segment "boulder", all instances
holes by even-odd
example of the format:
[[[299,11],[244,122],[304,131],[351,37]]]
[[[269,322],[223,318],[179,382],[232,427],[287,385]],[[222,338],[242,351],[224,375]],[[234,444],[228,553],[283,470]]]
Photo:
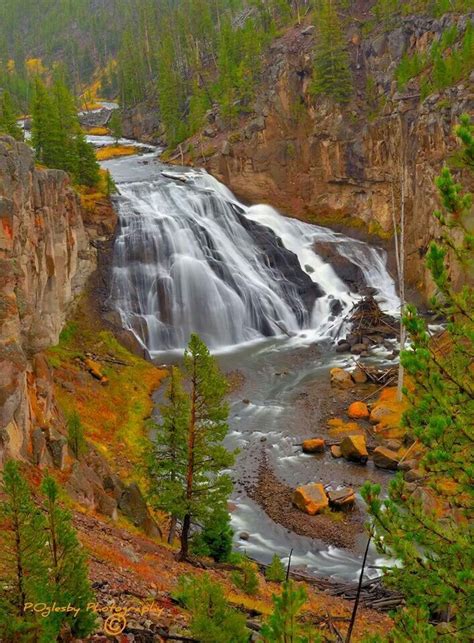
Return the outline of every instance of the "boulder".
[[[398,467],[399,470],[404,471],[408,471],[408,470],[416,468],[418,463],[417,460],[412,459],[414,460],[405,460],[401,462],[399,462]]]
[[[304,453],[320,453],[324,452],[325,444],[324,439],[320,438],[309,439],[304,441],[302,447]]]
[[[343,342],[336,347],[336,352],[339,353],[349,352],[351,348],[349,343],[347,342]]]
[[[391,439],[392,440],[387,440],[384,446],[393,451],[398,451],[402,446],[402,442],[401,440],[397,440]]]
[[[249,533],[244,531],[239,534],[239,537],[241,540],[248,541],[250,537],[250,535]]]
[[[352,403],[349,407],[347,412],[348,416],[352,419],[368,419],[370,414],[367,405],[363,402],[357,401]]]
[[[351,509],[355,503],[355,494],[352,488],[348,487],[345,487],[336,491],[330,491],[327,493],[329,502],[329,504],[332,508],[345,511]]]
[[[337,388],[344,389],[351,388],[354,383],[352,379],[351,374],[347,371],[343,369],[339,368],[333,368],[330,372],[331,381],[331,385]]]
[[[63,470],[65,466],[66,458],[68,454],[68,447],[67,440],[63,435],[58,437],[51,437],[48,441],[48,448],[51,454],[52,460],[55,467],[60,470]]]
[[[354,345],[353,345],[351,349],[351,353],[360,355],[366,352],[368,348],[366,344],[358,343]]]
[[[384,447],[377,447],[373,453],[373,457],[374,465],[380,468],[393,470],[397,470],[398,466],[399,459],[397,452]]]
[[[106,493],[104,491],[101,487],[96,486],[94,490],[94,497],[96,505],[98,512],[102,514],[111,518],[115,521],[117,518],[117,501]]]
[[[119,510],[132,521],[135,526],[141,528],[148,536],[157,537],[162,535],[161,530],[153,519],[149,512],[148,508],[140,490],[136,483],[131,483],[123,492],[118,504]]]
[[[388,418],[388,417],[393,416],[394,411],[389,405],[383,404],[378,404],[373,407],[370,413],[370,423],[377,424]]]
[[[46,448],[46,439],[43,431],[39,428],[33,432],[32,437],[32,449],[33,463],[37,466],[43,466],[45,462]]]
[[[351,374],[352,378],[357,384],[361,384],[366,383],[368,378],[367,377],[366,373],[361,369],[360,368],[356,368]]]
[[[344,438],[340,446],[342,455],[348,460],[365,464],[368,458],[368,455],[365,436],[359,435],[349,435]]]
[[[314,515],[321,512],[328,507],[329,501],[322,484],[318,483],[311,483],[306,485],[298,487],[295,491],[293,497],[293,501],[294,505],[309,515]]]
[[[85,360],[85,365],[90,374],[102,384],[108,384],[108,379],[103,373],[100,364],[93,360],[89,358]]]
[[[330,449],[331,453],[331,454],[334,458],[338,458],[342,457],[342,454],[341,449],[339,445],[332,445]]]
[[[420,470],[418,469],[412,469],[406,472],[404,477],[407,482],[416,482],[424,478],[425,474]]]

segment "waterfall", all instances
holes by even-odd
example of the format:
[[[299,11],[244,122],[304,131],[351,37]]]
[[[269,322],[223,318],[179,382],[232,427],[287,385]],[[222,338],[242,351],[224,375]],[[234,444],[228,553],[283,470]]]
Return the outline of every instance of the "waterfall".
[[[386,271],[384,252],[324,228],[283,217],[270,206],[244,207],[228,189],[203,171],[188,171],[175,175],[170,172],[143,180],[120,183],[120,194],[117,198],[119,227],[114,247],[111,287],[109,305],[119,312],[124,327],[130,330],[152,356],[160,351],[185,347],[191,332],[197,332],[210,347],[217,349],[270,336],[296,334],[304,329],[312,329],[319,338],[335,333],[348,309],[358,297],[327,260],[320,257],[315,249],[320,242],[331,245],[337,255],[356,267],[366,284],[375,288],[383,306],[397,308],[397,298],[393,281]]]

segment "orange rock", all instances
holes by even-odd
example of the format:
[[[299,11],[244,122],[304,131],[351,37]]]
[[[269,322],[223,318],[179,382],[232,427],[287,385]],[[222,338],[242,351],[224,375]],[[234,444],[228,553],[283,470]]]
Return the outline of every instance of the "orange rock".
[[[90,359],[86,359],[85,361],[85,365],[87,369],[94,378],[100,381],[102,381],[105,376],[102,373],[100,364]]]
[[[330,449],[331,450],[331,454],[334,458],[338,458],[342,457],[342,453],[339,445],[332,445]]]
[[[373,453],[373,461],[375,465],[380,468],[393,470],[397,470],[400,458],[396,452],[385,447],[377,447]]]
[[[293,497],[293,504],[297,507],[310,515],[314,515],[321,512],[328,507],[329,502],[326,494],[323,485],[319,483],[312,483],[298,487],[295,491]]]
[[[370,413],[366,404],[360,401],[356,401],[351,404],[348,409],[347,413],[350,418],[355,419],[365,419],[369,418]]]
[[[320,438],[309,439],[304,441],[302,447],[304,453],[320,453],[324,452],[325,443],[324,439]]]
[[[365,437],[361,435],[349,435],[344,438],[340,446],[342,455],[347,459],[365,464],[367,462],[368,456]]]

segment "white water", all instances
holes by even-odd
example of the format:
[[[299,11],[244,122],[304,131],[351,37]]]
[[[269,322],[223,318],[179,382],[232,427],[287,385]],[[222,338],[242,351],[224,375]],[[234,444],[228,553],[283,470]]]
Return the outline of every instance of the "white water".
[[[318,256],[313,248],[315,242],[334,243],[334,250],[361,268],[367,286],[374,287],[384,308],[396,311],[398,301],[393,281],[386,269],[384,252],[324,228],[285,218],[272,208],[264,205],[244,207],[227,188],[203,171],[174,171],[173,175],[186,179],[182,181],[158,174],[151,179],[120,183],[119,211],[120,228],[114,251],[114,263],[110,303],[120,314],[123,324],[153,356],[164,350],[184,348],[191,332],[198,332],[210,347],[218,349],[285,333],[303,336],[312,341],[335,334],[348,310],[358,298],[336,274],[330,264]]]

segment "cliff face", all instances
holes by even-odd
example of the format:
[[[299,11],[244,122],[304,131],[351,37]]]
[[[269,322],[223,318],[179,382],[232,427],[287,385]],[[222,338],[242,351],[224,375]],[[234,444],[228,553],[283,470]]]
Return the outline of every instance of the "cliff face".
[[[0,318],[0,466],[6,455],[22,459],[42,448],[44,438],[38,433],[34,434],[33,428],[46,431],[52,459],[60,437],[53,429],[57,416],[52,390],[52,380],[48,365],[41,352],[57,342],[70,305],[83,288],[88,277],[96,265],[95,251],[90,245],[82,220],[79,200],[70,185],[68,176],[62,171],[36,169],[30,147],[3,136],[0,140],[0,282],[1,301]]]
[[[423,258],[429,242],[436,234],[436,225],[432,213],[438,206],[433,180],[455,146],[453,128],[460,114],[473,112],[473,76],[439,94],[434,94],[422,101],[417,84],[412,80],[402,94],[397,89],[394,72],[404,52],[425,52],[450,24],[456,24],[461,34],[472,16],[446,16],[440,19],[411,16],[391,32],[376,31],[363,37],[356,27],[348,33],[355,89],[353,101],[346,107],[339,107],[324,99],[313,100],[309,93],[316,33],[313,26],[303,25],[290,30],[273,44],[268,55],[252,112],[241,118],[238,126],[231,128],[221,121],[216,109],[207,114],[207,124],[201,132],[181,147],[180,153],[175,155],[176,162],[202,165],[244,199],[251,201],[265,201],[293,216],[331,226],[353,226],[388,238],[392,232],[392,202],[398,222],[403,189],[407,227],[407,272],[410,284],[427,294],[429,286]]]

